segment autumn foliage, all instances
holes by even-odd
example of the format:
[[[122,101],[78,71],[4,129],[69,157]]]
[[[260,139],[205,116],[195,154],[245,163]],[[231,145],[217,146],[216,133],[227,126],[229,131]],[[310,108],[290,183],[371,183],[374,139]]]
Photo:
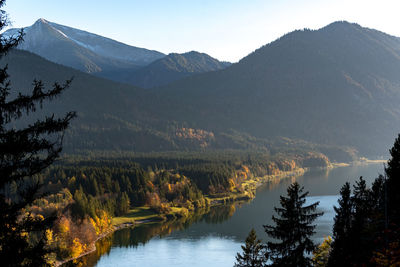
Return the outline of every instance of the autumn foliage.
[[[87,251],[95,240],[96,240],[97,236],[109,230],[111,226],[111,221],[109,216],[103,211],[101,218],[98,217],[85,219],[81,221],[75,221],[69,216],[63,216],[58,219],[52,231],[47,234],[52,237],[49,240],[49,245],[55,248],[59,257],[64,258],[77,257],[82,253]]]

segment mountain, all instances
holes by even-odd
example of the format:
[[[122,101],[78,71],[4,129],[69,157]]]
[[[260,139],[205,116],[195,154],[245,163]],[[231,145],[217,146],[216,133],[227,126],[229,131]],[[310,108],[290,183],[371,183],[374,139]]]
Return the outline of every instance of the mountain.
[[[77,111],[78,116],[72,123],[64,139],[65,151],[70,152],[107,150],[105,151],[125,151],[146,152],[157,151],[223,149],[227,148],[240,149],[255,149],[259,147],[265,150],[265,140],[257,140],[245,135],[230,133],[213,133],[203,129],[186,127],[184,122],[180,124],[172,119],[163,119],[150,108],[155,103],[159,103],[163,100],[150,90],[145,90],[130,85],[118,83],[81,72],[72,68],[53,63],[41,57],[29,52],[21,50],[14,50],[0,61],[0,67],[8,63],[12,92],[11,98],[19,92],[28,93],[32,88],[32,83],[34,79],[42,80],[47,88],[56,82],[62,82],[73,77],[72,85],[60,97],[48,103],[43,103],[44,109],[38,116],[57,114],[61,115],[68,111]]]
[[[224,62],[220,62],[206,54],[200,53],[194,51],[182,54],[173,53],[166,56],[159,52],[131,46],[94,34],[51,22],[44,19],[39,19],[31,26],[24,28],[24,40],[18,47],[19,49],[26,50],[41,56],[53,62],[74,68],[92,74],[119,82],[127,83],[142,87],[147,88],[168,84],[168,83],[194,74],[223,69],[231,64]],[[13,28],[6,31],[2,34],[7,37],[17,35],[20,29]]]
[[[74,77],[73,86],[58,100],[50,105],[50,111],[64,112],[68,110],[77,110],[79,117],[73,124],[66,137],[66,148],[72,150],[122,150],[147,151],[237,149],[270,151],[274,153],[282,151],[319,151],[336,160],[350,159],[358,152],[365,156],[387,155],[387,151],[400,129],[400,39],[381,32],[345,22],[336,22],[316,31],[306,30],[294,31],[262,47],[240,61],[222,70],[197,74],[173,82],[165,86],[147,90],[98,78],[48,61],[31,53],[16,51],[8,56],[5,62],[9,63],[12,85],[21,88],[30,88],[33,78],[43,79],[48,84]]]
[[[47,21],[44,19],[39,19],[31,26],[24,28],[25,35],[23,41],[18,48],[32,52],[41,56],[53,62],[67,66],[89,73],[93,73],[106,76],[119,71],[137,69],[165,56],[165,55],[159,52],[131,46],[91,33]],[[3,33],[3,36],[11,36],[16,34],[21,29],[9,29]]]
[[[77,111],[78,117],[74,119],[64,138],[64,151],[72,153],[104,151],[109,154],[118,151],[151,152],[164,151],[201,151],[226,149],[245,150],[279,153],[287,152],[292,153],[307,153],[307,151],[323,151],[334,158],[350,160],[355,154],[347,148],[320,146],[300,140],[293,140],[286,138],[280,138],[268,140],[254,137],[245,133],[227,129],[223,131],[213,132],[201,128],[189,127],[187,122],[180,122],[172,118],[165,118],[160,115],[158,109],[165,100],[152,90],[146,90],[129,85],[118,83],[81,72],[71,68],[56,64],[29,52],[15,49],[0,61],[0,67],[8,63],[12,92],[11,99],[17,92],[28,93],[32,88],[33,79],[41,79],[47,88],[57,81],[62,82],[73,77],[72,85],[58,98],[53,100],[49,103],[43,103],[44,111],[39,111],[37,116],[56,114],[60,115],[72,110]]]
[[[231,65],[229,62],[221,62],[204,53],[200,53],[195,51],[191,51],[183,54],[172,53],[162,58],[151,63],[147,66],[135,71],[135,70],[130,73],[126,72],[121,73],[116,80],[125,82],[144,88],[150,88],[168,84],[169,83],[196,74],[213,71],[221,70]]]
[[[73,77],[72,85],[60,97],[48,103],[44,103],[44,114],[48,115],[52,113],[63,114],[68,111],[77,111],[78,118],[74,120],[65,137],[65,148],[69,151],[80,149],[93,149],[117,150],[123,148],[140,151],[144,149],[152,150],[157,149],[170,148],[170,142],[158,131],[147,127],[155,119],[153,114],[147,112],[145,108],[152,96],[142,89],[127,85],[117,83],[78,71],[74,69],[53,63],[27,51],[15,50],[8,54],[6,58],[1,61],[0,65],[8,64],[8,71],[10,75],[11,87],[14,93],[18,91],[25,93],[31,91],[33,79],[41,79],[47,88],[56,82],[62,82]],[[157,121],[159,128],[163,126]]]
[[[190,122],[191,127],[198,127],[213,131],[225,129],[233,129],[261,138],[281,136],[309,141],[314,143],[354,147],[364,155],[387,155],[387,151],[400,129],[400,39],[375,30],[346,22],[336,22],[318,30],[299,30],[292,32],[261,48],[224,70],[197,75],[175,82],[158,90],[159,95],[163,100],[157,108],[166,117],[172,117],[176,120]]]

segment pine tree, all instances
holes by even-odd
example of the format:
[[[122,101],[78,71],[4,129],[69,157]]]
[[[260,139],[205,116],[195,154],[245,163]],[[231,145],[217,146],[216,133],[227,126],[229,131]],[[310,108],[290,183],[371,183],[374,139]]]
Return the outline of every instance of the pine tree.
[[[125,193],[127,192],[124,192],[118,196],[116,211],[116,215],[119,216],[126,214],[129,210],[130,206],[130,201],[128,195]]]
[[[265,263],[267,260],[265,253],[265,246],[261,242],[261,240],[257,239],[256,232],[252,228],[249,234],[245,241],[245,246],[242,245],[243,254],[237,253],[236,258],[236,262],[234,267],[261,267],[266,266]]]
[[[353,234],[357,234],[355,233],[356,231],[359,239],[362,233],[368,226],[368,222],[371,218],[371,213],[374,205],[375,204],[371,203],[372,195],[371,191],[367,187],[366,182],[361,176],[353,187],[353,193],[352,200],[354,212],[353,227],[354,229]]]
[[[399,192],[400,188],[400,133],[395,141],[393,146],[390,150],[391,158],[389,160],[385,169],[385,172],[387,176],[387,188],[388,192],[387,197],[388,204],[389,218],[390,223],[394,223],[400,226],[400,205],[399,207],[400,200],[400,196]]]
[[[340,192],[339,207],[335,209],[336,215],[333,230],[333,239],[332,250],[328,262],[328,266],[369,266],[374,265],[387,266],[391,266],[391,262],[397,258],[397,252],[399,236],[400,210],[398,204],[400,200],[398,189],[400,186],[400,134],[390,151],[392,158],[388,161],[388,165],[385,169],[386,177],[381,175],[374,181],[371,189],[368,189],[365,180],[361,177],[354,187],[353,196],[351,196],[351,191],[349,183],[344,184]]]
[[[349,242],[350,235],[353,219],[353,206],[352,202],[350,185],[347,181],[342,187],[340,191],[340,197],[338,201],[340,207],[334,207],[336,214],[334,220],[333,233],[333,237],[332,250],[329,257],[328,266],[346,266],[349,261],[348,257],[350,256],[348,252],[349,248]]]
[[[43,102],[58,96],[69,86],[69,81],[62,85],[56,83],[51,90],[45,90],[42,81],[34,81],[32,94],[16,94],[11,92],[9,77],[6,66],[0,70],[0,262],[2,266],[46,266],[46,248],[45,231],[52,222],[51,218],[45,219],[35,218],[25,211],[26,207],[33,203],[36,198],[41,197],[38,193],[40,186],[39,182],[35,180],[34,176],[46,168],[59,156],[62,146],[62,134],[75,114],[71,112],[60,118],[48,117],[34,122],[24,127],[16,128],[17,123],[24,115],[28,116],[42,106]],[[22,40],[23,35],[21,31],[18,36],[9,38],[0,35],[0,58],[2,58]],[[18,186],[18,196],[14,199],[7,197],[4,189],[15,182]],[[4,10],[0,10],[0,32],[10,23]],[[0,9],[5,5],[5,0],[0,0]]]
[[[313,241],[309,238],[314,234],[315,225],[311,224],[324,213],[315,212],[319,202],[304,206],[308,192],[303,193],[304,188],[296,182],[288,187],[287,191],[288,197],[281,196],[280,199],[281,208],[275,208],[275,212],[281,217],[271,217],[277,226],[264,225],[267,235],[281,241],[275,242],[268,242],[267,245],[273,265],[274,266],[295,266],[299,267],[306,266],[311,266],[311,260],[304,254],[313,252],[315,248]]]

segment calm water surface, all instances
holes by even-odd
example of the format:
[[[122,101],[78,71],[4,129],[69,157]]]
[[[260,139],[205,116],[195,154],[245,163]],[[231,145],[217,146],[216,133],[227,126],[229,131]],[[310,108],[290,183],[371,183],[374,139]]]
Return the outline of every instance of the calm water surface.
[[[370,164],[361,166],[341,167],[330,170],[313,170],[300,177],[294,178],[288,178],[276,184],[268,184],[258,189],[256,197],[252,202],[247,203],[219,206],[195,215],[185,221],[169,222],[163,225],[145,225],[131,229],[124,229],[97,243],[97,251],[81,260],[80,264],[86,266],[106,267],[127,266],[177,266],[192,267],[201,266],[214,267],[233,266],[236,253],[241,250],[240,246],[243,242],[252,227],[256,229],[258,236],[264,241],[268,240],[262,225],[271,223],[271,217],[273,213],[273,207],[279,205],[279,196],[285,194],[287,186],[296,179],[311,194],[307,201],[313,202],[320,201],[319,210],[326,213],[316,221],[317,226],[314,240],[320,242],[324,236],[330,235],[334,216],[333,207],[337,202],[339,189],[347,180],[353,184],[361,175],[370,184],[383,170],[383,164]]]

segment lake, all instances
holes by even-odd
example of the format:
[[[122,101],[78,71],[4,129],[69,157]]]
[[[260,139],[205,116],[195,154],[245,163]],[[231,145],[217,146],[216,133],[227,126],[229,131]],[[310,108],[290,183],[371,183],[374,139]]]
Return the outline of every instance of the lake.
[[[256,198],[252,201],[247,203],[238,203],[213,207],[208,210],[200,211],[191,217],[184,220],[168,222],[162,225],[158,224],[144,225],[131,229],[123,229],[96,243],[97,251],[79,261],[78,265],[104,267],[144,266],[148,267],[157,266],[186,266],[194,267],[201,266],[214,267],[233,266],[236,253],[241,251],[241,247],[251,228],[255,229],[259,238],[266,242],[267,238],[262,225],[272,224],[273,206],[279,206],[279,195],[286,195],[286,189],[289,184],[296,180],[309,192],[308,203],[319,201],[320,203],[318,210],[326,213],[316,221],[317,226],[316,233],[312,238],[317,242],[321,242],[325,236],[331,235],[334,213],[332,205],[336,205],[340,188],[347,180],[353,184],[361,175],[370,184],[383,170],[383,164],[370,164],[358,166],[340,167],[329,170],[312,170],[299,177],[283,179],[278,183],[271,183],[264,185],[257,190]]]

